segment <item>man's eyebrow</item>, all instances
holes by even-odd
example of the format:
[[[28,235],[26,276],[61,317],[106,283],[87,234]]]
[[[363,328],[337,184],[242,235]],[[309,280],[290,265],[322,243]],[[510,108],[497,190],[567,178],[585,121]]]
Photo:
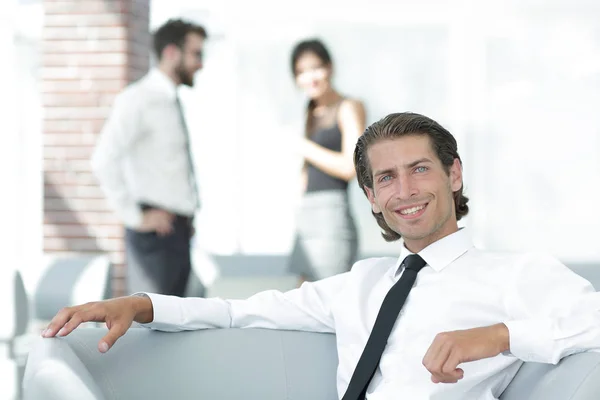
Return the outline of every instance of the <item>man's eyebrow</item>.
[[[421,163],[432,163],[432,160],[431,160],[427,158],[422,158],[405,165],[405,168],[409,168],[409,169],[414,167]]]
[[[395,170],[394,168],[387,168],[387,169],[376,171],[374,172],[374,176],[379,176],[383,175],[392,174],[396,171]]]
[[[422,163],[432,163],[434,162],[430,159],[425,157],[404,165],[404,168],[409,169],[414,167]],[[383,175],[392,174],[396,172],[396,168],[386,168],[386,169],[374,171],[373,176],[379,176]]]

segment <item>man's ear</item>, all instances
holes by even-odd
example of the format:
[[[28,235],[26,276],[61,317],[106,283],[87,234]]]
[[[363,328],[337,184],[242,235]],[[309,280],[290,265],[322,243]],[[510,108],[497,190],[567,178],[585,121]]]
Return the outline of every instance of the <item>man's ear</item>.
[[[462,170],[462,166],[459,159],[455,158],[452,166],[451,167],[450,171],[451,187],[453,193],[459,190],[463,187]]]
[[[377,204],[375,200],[374,190],[366,186],[363,186],[368,199],[371,205],[373,213],[381,213],[381,210]]]
[[[166,58],[170,60],[172,60],[176,58],[181,55],[181,49],[176,45],[172,43],[164,47],[162,54],[162,58]]]

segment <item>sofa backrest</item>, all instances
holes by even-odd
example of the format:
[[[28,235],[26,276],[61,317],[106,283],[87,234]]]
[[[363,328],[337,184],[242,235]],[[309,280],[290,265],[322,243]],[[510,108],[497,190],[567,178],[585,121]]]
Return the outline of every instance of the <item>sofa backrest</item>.
[[[589,264],[580,264],[568,265],[573,271],[586,279],[591,282],[597,292],[600,288],[600,265],[591,263]]]
[[[523,363],[517,374],[499,399],[504,400],[591,400],[600,398],[600,353],[583,353],[564,358],[558,365],[531,363]]]
[[[256,329],[205,330],[173,334],[133,328],[106,354],[102,355],[97,350],[97,342],[105,333],[105,329],[81,329],[62,339],[40,339],[34,348],[25,379],[26,399],[34,399],[36,393],[44,393],[47,400],[105,400],[125,398],[160,399],[164,398],[236,400],[246,398],[268,400],[306,400],[337,400],[336,381],[337,358],[334,335],[302,332]],[[558,366],[525,363],[501,398],[505,400],[590,400],[598,398],[600,391],[600,353],[585,353],[565,358]]]
[[[142,328],[132,328],[107,354],[100,354],[97,349],[98,340],[106,333],[106,329],[78,329],[65,338],[39,340],[33,350],[35,357],[27,368],[24,389],[32,395],[36,393],[55,393],[69,382],[87,382],[93,376],[93,387],[77,393],[45,398],[50,399],[76,400],[101,399],[88,393],[102,392],[106,399],[217,399],[224,400],[247,399],[276,400],[332,400],[337,399],[336,382],[337,357],[334,335],[326,334],[256,329],[234,329],[181,332],[176,334],[153,331]],[[70,376],[65,376],[64,364],[74,364]],[[88,369],[82,370],[81,363]]]

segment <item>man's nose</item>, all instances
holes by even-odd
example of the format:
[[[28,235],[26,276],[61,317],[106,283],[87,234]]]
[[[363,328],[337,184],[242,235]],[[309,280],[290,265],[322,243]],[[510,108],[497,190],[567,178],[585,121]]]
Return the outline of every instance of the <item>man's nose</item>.
[[[409,199],[418,193],[418,190],[414,180],[411,176],[407,175],[401,175],[397,180],[397,187],[396,189],[397,197],[401,199]]]

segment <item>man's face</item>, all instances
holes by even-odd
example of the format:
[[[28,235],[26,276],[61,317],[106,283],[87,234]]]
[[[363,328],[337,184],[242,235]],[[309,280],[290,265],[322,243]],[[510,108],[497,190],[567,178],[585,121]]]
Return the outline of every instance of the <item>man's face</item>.
[[[194,85],[194,74],[203,67],[203,50],[204,40],[200,35],[193,33],[189,33],[187,36],[183,47],[180,51],[180,60],[175,70],[178,77],[182,84],[191,87]]]
[[[373,175],[373,189],[365,188],[374,213],[381,213],[389,227],[403,237],[406,247],[416,253],[428,245],[458,230],[453,197],[453,193],[462,187],[462,173],[459,160],[455,159],[448,175],[431,145],[427,135],[408,135],[395,139],[383,140],[372,145],[368,150],[368,157]]]

